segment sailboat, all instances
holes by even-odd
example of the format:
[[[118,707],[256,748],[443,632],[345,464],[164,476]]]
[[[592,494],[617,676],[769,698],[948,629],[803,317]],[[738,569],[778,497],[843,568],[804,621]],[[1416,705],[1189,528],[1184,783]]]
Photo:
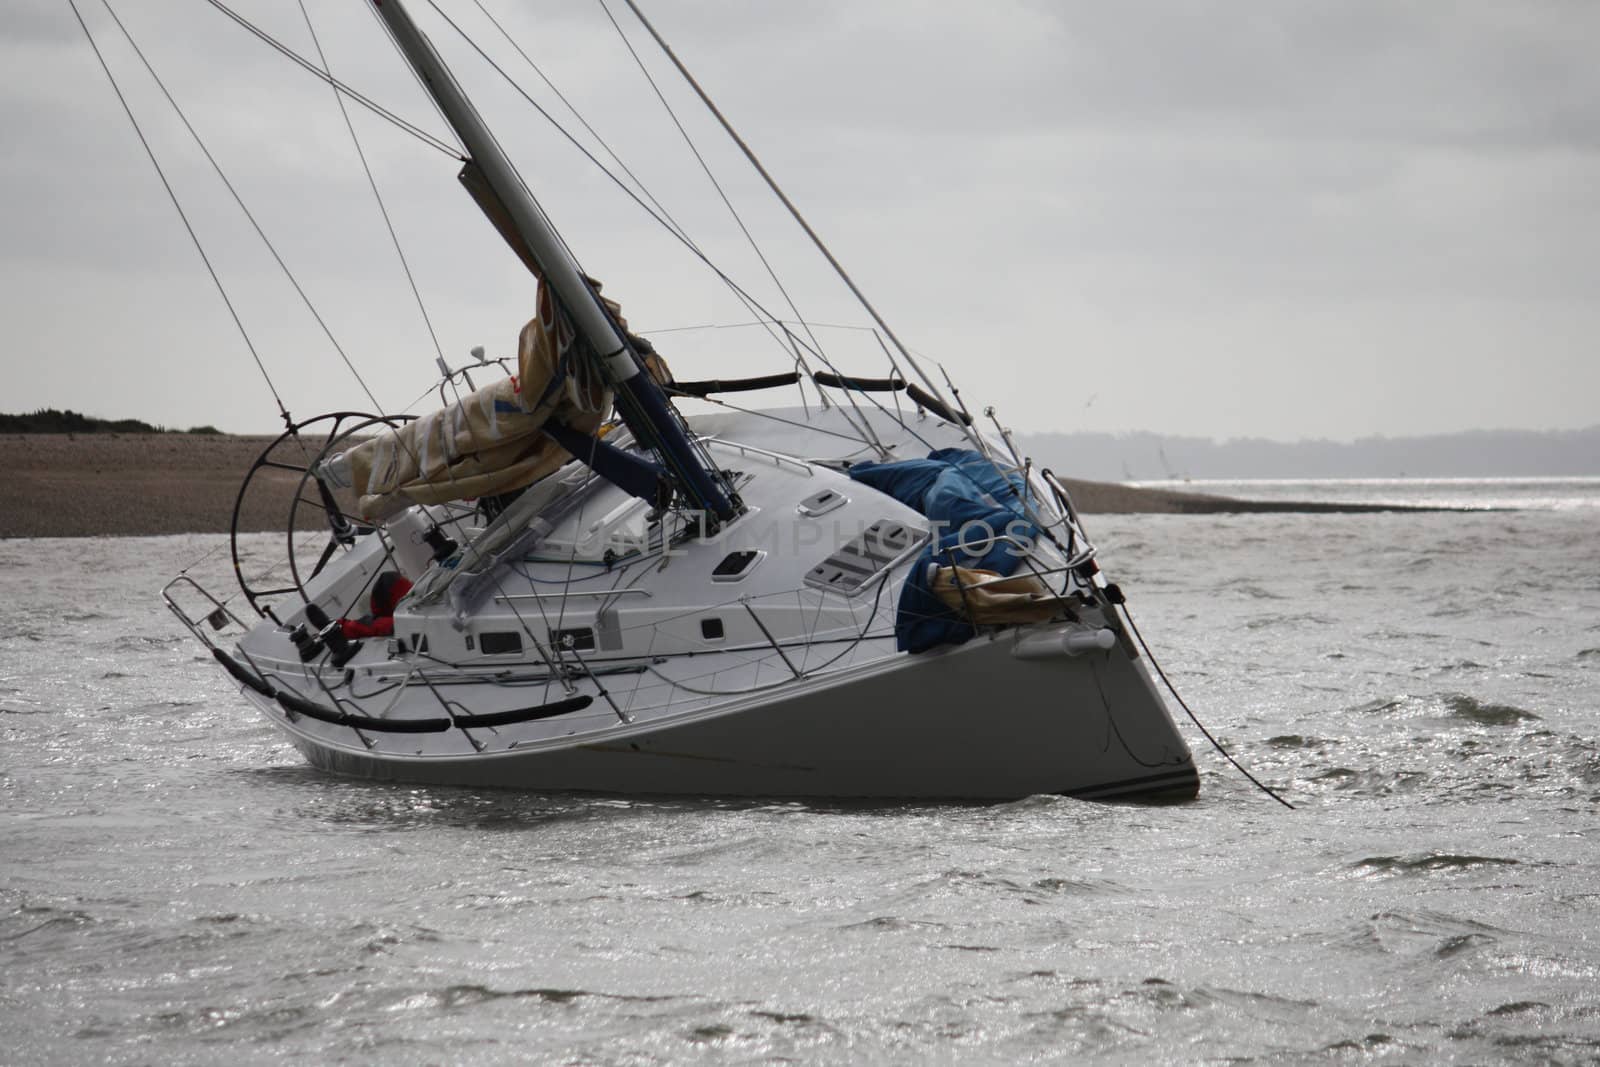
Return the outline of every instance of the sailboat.
[[[257,709],[318,769],[365,779],[548,791],[779,797],[1010,799],[1036,794],[1153,799],[1194,797],[1199,778],[1063,483],[1016,452],[1006,431],[985,432],[951,386],[942,390],[872,311],[900,358],[887,379],[801,365],[783,375],[680,382],[577,263],[474,106],[400,0],[372,0],[378,16],[465,149],[460,182],[539,283],[539,305],[509,372],[419,418],[342,411],[295,422],[252,466],[238,497],[288,485],[286,578],[251,578],[233,534],[241,596],[220,597],[183,574],[162,591],[168,605]],[[724,405],[686,416],[681,400],[791,387],[803,381],[822,401],[775,409]]]

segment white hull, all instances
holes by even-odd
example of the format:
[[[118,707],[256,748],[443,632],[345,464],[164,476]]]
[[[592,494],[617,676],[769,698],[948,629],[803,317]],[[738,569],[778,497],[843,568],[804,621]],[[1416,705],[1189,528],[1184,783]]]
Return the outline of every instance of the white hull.
[[[713,537],[681,536],[671,546],[617,553],[640,530],[641,509],[620,491],[574,466],[574,488],[538,512],[551,517],[535,540],[516,540],[475,573],[469,559],[443,567],[424,561],[426,576],[394,615],[394,637],[365,640],[344,659],[305,645],[310,609],[293,599],[240,634],[231,649],[215,643],[174,603],[255,704],[317,768],[364,779],[531,790],[775,797],[1008,799],[1044,793],[1100,798],[1187,798],[1199,789],[1192,758],[1097,575],[1039,541],[1028,562],[1075,592],[1049,623],[981,628],[969,642],[915,654],[897,651],[897,603],[927,536],[921,515],[806,452],[837,439],[841,413],[834,411],[695,421],[718,460],[738,467],[748,514]],[[356,615],[377,573],[398,565],[396,530],[356,537],[302,590],[330,618]],[[925,417],[901,454],[960,439],[957,427]],[[839,545],[866,527],[898,531],[867,555],[839,556]],[[454,520],[461,542],[495,543],[492,535]],[[835,561],[872,574],[840,582]],[[721,567],[738,556],[753,560],[730,576]]]
[[[229,650],[213,646],[252,700],[318,768],[359,778],[482,787],[647,794],[1005,799],[1045,793],[1098,797],[1190,797],[1199,787],[1191,757],[1113,608],[1087,573],[1041,541],[1030,560],[1076,588],[1075,608],[1049,623],[983,629],[969,642],[915,654],[896,650],[897,602],[926,536],[921,515],[806,454],[835,440],[842,414],[835,411],[696,421],[718,460],[739,467],[749,514],[717,535],[592,563],[640,520],[641,509],[620,491],[573,468],[582,486],[540,512],[556,516],[537,541],[502,550],[483,575],[425,564],[431,576],[455,583],[430,600],[423,583],[395,615],[395,637],[369,640],[338,664],[325,650],[304,658],[293,640],[308,620],[302,604],[256,624]],[[356,614],[377,572],[397,565],[391,532],[360,537],[303,588],[329,617]],[[903,531],[893,546],[843,564],[877,573],[837,585],[827,564],[859,529],[886,524]],[[961,441],[957,427],[927,417],[897,450],[914,455],[932,441]],[[758,558],[733,577],[714,573],[733,552]],[[559,635],[580,634],[582,648],[563,650]],[[1074,655],[1066,639],[1101,638]],[[824,515],[806,517],[819,496],[828,499]],[[493,538],[462,526],[461,542]]]

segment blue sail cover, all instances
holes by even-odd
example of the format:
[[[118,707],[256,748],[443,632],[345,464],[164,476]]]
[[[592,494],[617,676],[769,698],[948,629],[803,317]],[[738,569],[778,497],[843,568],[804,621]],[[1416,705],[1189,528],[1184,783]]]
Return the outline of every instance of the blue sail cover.
[[[897,647],[902,651],[921,652],[943,644],[962,644],[976,634],[973,627],[931,592],[930,564],[955,565],[1011,575],[1020,564],[1024,550],[1003,538],[1009,537],[1029,545],[1041,535],[1038,527],[1026,517],[1022,504],[1028,490],[1021,474],[1002,474],[994,463],[972,450],[938,449],[924,459],[884,463],[859,463],[850,468],[849,476],[919,511],[934,523],[934,535],[911,569],[901,593],[896,620]]]

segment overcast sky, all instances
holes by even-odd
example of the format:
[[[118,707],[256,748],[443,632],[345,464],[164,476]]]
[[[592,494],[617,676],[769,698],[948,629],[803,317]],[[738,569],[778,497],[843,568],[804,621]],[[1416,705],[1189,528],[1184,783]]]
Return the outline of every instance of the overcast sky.
[[[1129,3],[759,2],[647,0],[641,3],[913,351],[944,364],[967,398],[1021,431],[1144,430],[1215,437],[1347,438],[1494,427],[1571,428],[1600,423],[1600,3]],[[277,424],[275,405],[64,0],[5,0],[0,26],[0,316],[6,327],[0,411],[57,407],[173,425],[267,432]],[[402,410],[429,389],[435,354],[329,91],[199,0],[111,0],[385,408]],[[641,331],[749,320],[739,304],[499,81],[420,0],[416,14],[462,77],[579,258]],[[783,305],[595,0],[482,0],[700,244],[771,308]],[[274,383],[295,416],[371,404],[218,185],[96,0],[78,0],[224,278]],[[532,283],[457,187],[453,161],[362,113],[357,125],[447,358],[458,364],[475,343],[507,356],[532,306]],[[865,322],[647,43],[619,0],[609,1],[810,319],[845,325]],[[445,132],[359,0],[308,0],[335,74],[419,124]],[[759,329],[657,334],[680,377],[770,373],[786,363]],[[561,106],[467,0],[439,0],[542,103]],[[236,0],[235,7],[305,54],[312,43],[294,0]],[[860,374],[887,371],[869,334],[836,328],[818,334],[837,365]]]

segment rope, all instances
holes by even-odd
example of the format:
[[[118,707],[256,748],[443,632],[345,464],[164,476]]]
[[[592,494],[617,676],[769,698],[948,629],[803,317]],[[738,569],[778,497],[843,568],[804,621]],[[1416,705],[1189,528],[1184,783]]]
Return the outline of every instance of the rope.
[[[1123,612],[1140,645],[1153,668],[1190,719],[1215,749],[1247,779],[1264,793],[1290,810],[1295,810],[1295,806],[1260,781],[1232,756],[1210,732],[1185,702],[1155,658],[1133,619],[1132,614],[1123,603]]]
[[[83,17],[75,0],[68,0],[73,12],[136,134],[204,264],[247,348],[261,373],[286,424],[292,426],[292,420],[264,364],[220,278],[130,106]],[[110,12],[109,0],[102,1]]]

